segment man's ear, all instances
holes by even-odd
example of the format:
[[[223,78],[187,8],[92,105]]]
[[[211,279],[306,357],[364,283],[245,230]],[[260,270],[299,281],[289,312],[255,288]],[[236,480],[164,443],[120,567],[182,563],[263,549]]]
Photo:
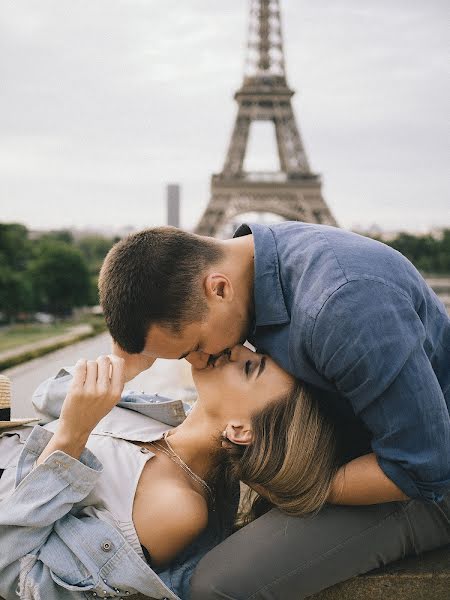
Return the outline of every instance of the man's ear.
[[[250,445],[253,440],[253,434],[251,430],[249,425],[241,423],[233,422],[229,422],[224,432],[224,438],[228,439],[232,443],[240,445]]]
[[[223,299],[228,301],[232,299],[234,295],[233,287],[229,278],[222,273],[211,272],[204,278],[204,288],[205,294],[208,299]]]

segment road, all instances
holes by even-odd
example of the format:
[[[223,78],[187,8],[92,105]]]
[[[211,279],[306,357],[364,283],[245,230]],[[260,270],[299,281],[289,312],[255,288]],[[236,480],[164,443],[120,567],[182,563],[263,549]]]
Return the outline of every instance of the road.
[[[110,353],[111,341],[109,334],[105,333],[98,336],[79,342],[2,372],[12,380],[12,417],[17,418],[34,416],[34,411],[31,404],[31,398],[34,391],[41,382],[57,373],[60,368],[73,365],[81,357],[94,360],[98,355]],[[127,384],[127,388],[148,392],[157,392],[166,396],[192,400],[196,397],[187,361],[179,361],[157,360],[147,372],[143,373]]]

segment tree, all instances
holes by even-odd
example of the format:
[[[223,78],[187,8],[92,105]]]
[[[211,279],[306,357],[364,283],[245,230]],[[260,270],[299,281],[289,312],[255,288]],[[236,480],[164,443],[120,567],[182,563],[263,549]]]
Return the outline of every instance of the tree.
[[[30,280],[25,272],[15,272],[7,266],[0,264],[0,310],[4,315],[8,321],[13,321],[18,313],[32,310],[33,306],[33,292]]]
[[[28,232],[25,226],[17,223],[0,223],[0,261],[9,268],[15,271],[24,270],[31,251],[31,244],[28,238]]]
[[[33,296],[31,283],[26,272],[26,267],[31,251],[31,245],[26,227],[17,223],[4,224],[0,222],[0,311],[8,321],[14,320],[17,314],[24,311],[33,310]]]
[[[64,242],[71,245],[74,243],[74,237],[71,231],[64,229],[59,230],[55,230],[49,231],[44,233],[40,236],[39,241],[59,241]]]
[[[399,233],[396,238],[386,243],[400,252],[405,256],[421,271],[428,274],[441,274],[446,275],[450,274],[450,229],[444,229],[442,233],[442,237],[434,237],[428,234],[419,236],[406,233]]]
[[[98,274],[104,259],[107,253],[113,244],[113,239],[94,234],[83,236],[76,241],[76,245],[81,252],[88,266],[90,275],[90,283],[89,304],[94,305],[98,304]]]
[[[71,314],[73,308],[87,304],[89,300],[89,288],[90,282],[88,268],[79,250],[62,241],[47,239],[40,242],[36,251],[36,256],[30,263],[29,272],[39,307],[53,314],[60,315],[66,315]]]

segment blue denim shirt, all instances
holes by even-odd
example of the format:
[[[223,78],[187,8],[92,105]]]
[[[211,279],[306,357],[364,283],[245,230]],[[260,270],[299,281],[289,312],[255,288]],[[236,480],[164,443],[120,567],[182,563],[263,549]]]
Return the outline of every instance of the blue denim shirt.
[[[102,472],[102,464],[87,447],[78,461],[61,451],[53,452],[42,464],[32,468],[53,434],[39,425],[0,432],[0,469],[5,469],[0,484],[0,596],[8,600],[67,600],[109,598],[124,598],[138,592],[155,599],[188,600],[190,577],[201,557],[230,534],[238,502],[238,485],[224,521],[219,521],[219,516],[211,512],[206,530],[166,568],[155,571],[140,557],[101,507],[84,506],[84,501],[96,484]],[[120,403],[96,428],[97,435],[105,434],[132,440],[156,439],[159,430],[178,425],[185,419],[187,406],[180,401],[127,391],[123,393]],[[34,394],[34,404],[44,423],[49,423],[58,417],[72,375],[65,368],[55,377],[43,383]],[[140,419],[139,426],[127,426],[126,410],[122,412],[120,425],[111,413],[124,408],[151,419]]]
[[[437,501],[450,487],[450,320],[443,305],[411,263],[398,252],[379,242],[333,227],[295,222],[287,222],[271,226],[257,224],[241,225],[234,237],[253,233],[255,246],[254,323],[248,340],[260,350],[268,353],[284,368],[297,377],[323,390],[323,398],[342,426],[351,422],[360,426],[359,432],[367,432],[367,439],[382,469],[409,497]]]

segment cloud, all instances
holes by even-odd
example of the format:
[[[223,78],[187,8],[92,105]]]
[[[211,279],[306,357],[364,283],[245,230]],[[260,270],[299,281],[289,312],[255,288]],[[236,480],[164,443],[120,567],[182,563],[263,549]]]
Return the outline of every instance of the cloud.
[[[159,224],[165,220],[165,183],[172,180],[182,183],[182,224],[193,227],[207,202],[210,175],[222,168],[236,112],[232,95],[242,81],[248,6],[240,0],[223,3],[198,0],[156,2],[147,0],[107,1],[32,0],[3,0],[0,27],[0,76],[3,83],[0,101],[0,191],[1,219],[22,221],[32,226],[107,224],[111,226]],[[446,5],[439,0],[362,3],[358,0],[334,1],[281,0],[288,81],[298,92],[292,101],[312,167],[323,174],[325,196],[342,226],[377,223],[387,227],[410,227],[449,223],[447,176],[448,137],[443,126],[447,116],[448,79],[444,74]],[[265,143],[252,149],[258,160],[263,158]]]

